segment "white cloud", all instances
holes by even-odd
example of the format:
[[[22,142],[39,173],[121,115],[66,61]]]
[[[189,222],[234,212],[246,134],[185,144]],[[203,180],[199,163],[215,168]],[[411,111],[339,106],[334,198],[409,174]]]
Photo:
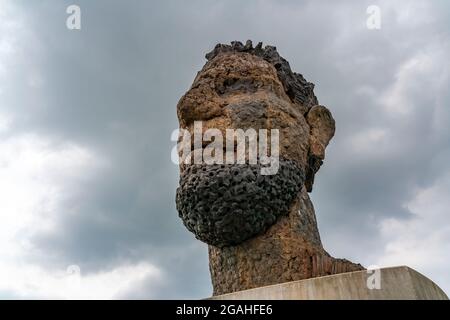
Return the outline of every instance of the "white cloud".
[[[413,56],[403,62],[399,67],[396,73],[395,82],[380,96],[380,102],[384,109],[385,114],[394,118],[406,121],[413,117],[418,109],[427,109],[430,113],[438,106],[430,103],[435,103],[437,98],[442,95],[448,82],[449,67],[447,61],[450,42],[444,43],[435,43],[440,39],[434,39],[429,46],[420,50]]]
[[[67,143],[58,146],[46,139],[33,134],[25,134],[13,136],[0,141],[0,194],[2,194],[2,202],[0,216],[2,223],[0,227],[0,243],[8,242],[22,229],[32,226],[33,230],[51,228],[52,215],[57,214],[58,203],[64,195],[65,189],[70,184],[80,180],[93,169],[105,164],[105,162],[88,150],[75,144]],[[4,250],[0,244],[0,252]]]
[[[2,0],[4,1],[0,1],[0,69],[0,80],[2,80],[2,76],[6,76],[6,69],[9,64],[10,60],[13,59],[17,49],[16,48],[17,40],[20,36],[18,33],[22,31],[21,24],[21,16],[16,14],[12,5],[6,1]]]
[[[4,115],[0,114],[0,133],[5,132],[9,129],[11,121],[11,118]]]
[[[22,85],[28,85],[28,89],[23,90],[41,89],[45,82],[40,66],[30,62],[28,49],[32,47],[35,53],[40,47],[33,29],[27,24],[27,16],[12,2],[0,0],[0,135],[0,192],[1,196],[0,213],[0,293],[6,293],[10,297],[28,298],[85,299],[108,299],[125,297],[145,281],[152,287],[160,283],[163,273],[155,266],[147,262],[130,263],[126,262],[115,264],[108,269],[84,274],[82,269],[80,275],[69,273],[77,268],[71,269],[58,259],[59,265],[50,267],[45,261],[49,254],[36,247],[32,239],[35,234],[63,233],[58,224],[62,215],[72,215],[71,209],[63,206],[64,201],[71,197],[71,193],[94,174],[104,169],[108,169],[109,161],[85,146],[69,141],[58,141],[31,132],[21,133],[12,132],[15,122],[14,111],[8,103],[6,92],[11,86],[12,76],[17,73],[17,69],[24,71],[18,75]],[[35,254],[38,250],[40,259],[36,259]]]
[[[385,219],[380,223],[381,237],[384,249],[377,263],[382,266],[395,265],[407,265],[418,270],[429,277],[448,293],[450,292],[450,276],[448,270],[448,263],[450,248],[450,226],[448,222],[450,203],[448,192],[450,188],[450,172],[449,172],[433,186],[429,188],[419,190],[414,198],[404,206],[415,215],[409,219],[391,218]]]
[[[36,265],[5,265],[0,262],[0,290],[8,292],[14,296],[20,298],[32,299],[36,298],[43,299],[105,299],[126,298],[128,293],[132,293],[133,289],[145,281],[150,282],[154,286],[159,285],[163,277],[162,272],[154,266],[148,263],[126,264],[117,266],[110,270],[102,271],[92,274],[84,275],[82,269],[75,265],[69,266],[65,269],[61,270],[48,270]]]
[[[0,254],[2,258],[0,264],[0,291],[10,292],[15,296],[27,298],[95,298],[104,299],[126,294],[126,291],[144,279],[149,279],[157,283],[162,273],[154,266],[148,263],[118,265],[110,270],[86,275],[81,274],[79,286],[68,286],[68,280],[73,280],[73,276],[69,276],[65,270],[48,270],[43,266],[26,260],[33,251],[33,246],[29,239],[35,232],[52,232],[57,215],[67,214],[68,210],[61,206],[62,199],[70,195],[70,187],[95,171],[106,166],[107,162],[84,147],[71,143],[58,144],[42,137],[32,134],[25,134],[14,136],[0,141],[0,192],[2,199],[0,214]]]
[[[380,152],[387,152],[387,148],[389,147],[389,133],[388,129],[384,128],[369,128],[359,133],[352,137],[350,143],[351,143],[352,151],[369,157],[375,155],[380,154]]]

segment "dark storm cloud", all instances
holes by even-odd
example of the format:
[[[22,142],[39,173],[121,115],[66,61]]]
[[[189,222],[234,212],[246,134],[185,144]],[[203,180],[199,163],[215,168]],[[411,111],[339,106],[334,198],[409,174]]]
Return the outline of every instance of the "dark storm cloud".
[[[408,61],[427,54],[433,59],[445,57],[434,53],[446,49],[441,39],[448,39],[450,29],[445,18],[445,3],[436,3],[427,10],[414,10],[415,3],[379,3],[383,13],[381,30],[369,31],[366,27],[366,8],[373,2],[259,1],[252,2],[232,1],[159,1],[77,1],[82,10],[82,31],[70,31],[65,28],[65,9],[72,1],[44,1],[33,3],[23,1],[19,3],[32,37],[24,46],[5,92],[9,110],[16,118],[8,135],[31,131],[50,137],[56,141],[73,141],[94,150],[109,162],[109,166],[88,177],[79,185],[71,186],[57,216],[58,231],[35,234],[32,240],[41,252],[33,258],[43,264],[66,265],[77,262],[88,274],[127,261],[148,261],[165,271],[169,280],[155,288],[146,281],[127,297],[203,297],[210,294],[206,246],[198,243],[185,229],[177,215],[174,202],[178,176],[177,167],[170,160],[170,134],[177,126],[175,105],[205,61],[203,56],[218,42],[249,39],[275,45],[295,70],[316,84],[316,93],[320,102],[330,108],[337,122],[336,136],[329,147],[324,165],[317,175],[313,197],[325,246],[333,254],[370,264],[373,256],[367,252],[380,252],[377,221],[384,217],[409,218],[411,214],[404,206],[418,188],[431,185],[443,170],[449,170],[449,112],[440,109],[439,126],[434,125],[439,103],[449,105],[449,96],[436,89],[437,83],[427,80],[440,68],[407,74],[407,86],[397,89],[408,96],[409,113],[403,114],[385,107],[389,97],[396,96],[395,85],[404,86],[398,74]],[[41,75],[46,83],[42,88],[25,92],[22,84],[30,69]],[[410,21],[398,17],[407,7],[412,8]],[[72,214],[63,214],[69,207]]]

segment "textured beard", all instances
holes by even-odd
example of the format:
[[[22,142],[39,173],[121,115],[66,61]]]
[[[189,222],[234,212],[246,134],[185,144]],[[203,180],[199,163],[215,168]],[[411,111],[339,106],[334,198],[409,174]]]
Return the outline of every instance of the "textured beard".
[[[299,193],[305,181],[305,174],[294,161],[280,159],[278,173],[273,175],[261,175],[261,165],[240,164],[208,165],[187,165],[180,177],[180,185],[177,189],[176,198],[176,204],[179,215],[187,229],[195,234],[196,238],[208,244],[221,247],[236,245],[258,234],[262,233],[275,223],[280,216],[287,215],[292,204]]]

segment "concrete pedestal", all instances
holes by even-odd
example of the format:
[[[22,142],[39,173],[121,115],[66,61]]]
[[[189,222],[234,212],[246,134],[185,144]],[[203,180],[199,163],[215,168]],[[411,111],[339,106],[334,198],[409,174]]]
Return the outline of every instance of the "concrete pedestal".
[[[211,297],[210,299],[221,300],[250,300],[254,299],[275,300],[354,300],[377,300],[381,299],[390,300],[426,300],[431,299],[448,300],[447,296],[436,284],[426,277],[411,268],[404,266],[385,268],[379,269],[378,273],[373,271],[359,271],[339,274],[284,283],[216,296]]]

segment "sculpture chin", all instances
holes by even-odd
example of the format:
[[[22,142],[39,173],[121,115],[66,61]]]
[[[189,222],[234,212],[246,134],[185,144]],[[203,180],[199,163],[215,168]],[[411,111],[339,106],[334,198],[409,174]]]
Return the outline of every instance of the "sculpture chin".
[[[261,175],[261,165],[240,164],[208,165],[188,165],[180,176],[180,185],[177,190],[176,197],[177,208],[179,215],[187,229],[195,234],[196,238],[208,244],[219,247],[236,245],[252,237],[265,231],[276,222],[278,217],[288,214],[289,210],[305,181],[305,174],[294,161],[279,159],[280,166],[276,175]]]

